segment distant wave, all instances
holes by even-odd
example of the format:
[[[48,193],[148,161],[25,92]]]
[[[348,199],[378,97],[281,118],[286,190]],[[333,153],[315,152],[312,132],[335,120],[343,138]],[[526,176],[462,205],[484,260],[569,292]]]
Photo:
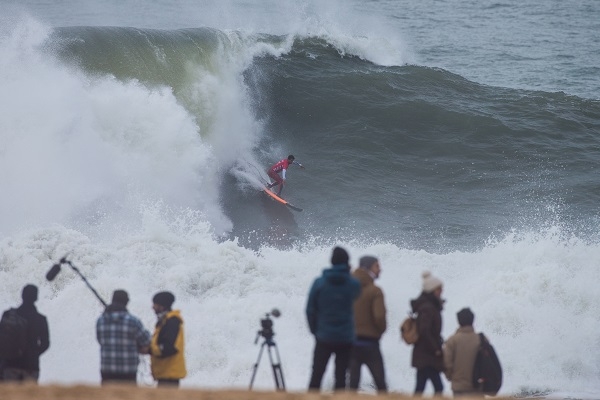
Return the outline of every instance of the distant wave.
[[[76,132],[69,137],[77,153],[85,155],[93,148],[105,149],[103,171],[116,174],[104,186],[85,189],[91,198],[73,198],[77,216],[103,205],[101,213],[115,213],[121,198],[128,195],[132,204],[168,199],[168,204],[197,207],[207,214],[220,233],[229,231],[243,240],[272,225],[272,218],[256,215],[256,184],[267,165],[292,152],[310,168],[303,172],[294,171],[285,195],[308,210],[298,225],[293,216],[285,231],[301,242],[309,235],[354,237],[360,235],[438,249],[478,247],[487,237],[505,234],[515,227],[527,229],[560,222],[576,232],[589,234],[589,226],[597,217],[598,193],[593,165],[597,157],[600,103],[560,93],[508,89],[478,84],[443,69],[414,65],[386,66],[368,60],[361,51],[349,51],[327,35],[307,36],[252,35],[208,28],[169,30],[104,27],[56,28],[38,48],[47,56],[58,64],[24,75],[17,56],[12,67],[25,87],[38,80],[39,93],[48,81],[63,82],[58,94],[87,104],[83,113],[73,109],[68,100],[54,100],[54,114],[63,117],[48,145],[59,153],[64,132]],[[96,182],[97,178],[91,170],[76,178],[80,182]],[[160,171],[168,171],[163,180],[154,179]],[[77,136],[89,131],[93,141]],[[50,108],[41,96],[39,108]],[[78,172],[88,171],[83,163]]]

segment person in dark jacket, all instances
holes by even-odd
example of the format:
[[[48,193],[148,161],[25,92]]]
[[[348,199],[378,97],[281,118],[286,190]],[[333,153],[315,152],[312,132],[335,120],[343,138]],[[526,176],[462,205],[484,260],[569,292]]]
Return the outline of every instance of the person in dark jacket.
[[[349,257],[347,252],[341,247],[334,247],[331,260],[332,267],[324,270],[322,276],[316,279],[310,288],[306,309],[306,315],[311,333],[315,336],[316,342],[313,357],[312,373],[309,384],[309,390],[320,390],[321,382],[331,355],[335,354],[335,390],[346,389],[346,375],[355,334],[353,310],[353,304],[360,294],[360,283],[350,275]]]
[[[387,328],[386,313],[383,291],[373,283],[379,276],[381,272],[380,264],[377,258],[372,256],[362,256],[359,262],[359,266],[352,275],[361,283],[361,294],[354,304],[354,312],[356,336],[352,351],[350,365],[350,388],[354,390],[358,389],[360,381],[362,364],[366,365],[371,373],[379,394],[387,392],[384,365],[379,343],[381,337]]]
[[[129,301],[128,293],[123,290],[114,290],[111,303],[97,320],[96,329],[97,339],[100,345],[101,363],[101,372],[102,384],[113,383],[124,383],[135,384],[136,380],[139,361],[139,354],[147,354],[150,346],[150,334],[144,327],[140,320],[128,312],[126,307]]]
[[[156,294],[153,298],[153,308],[158,318],[150,346],[151,364],[152,375],[157,382],[159,387],[178,387],[180,380],[184,378],[187,374],[185,363],[184,350],[184,339],[183,320],[179,310],[172,310],[171,307],[175,300],[174,295],[170,292],[164,291]]]
[[[431,380],[434,387],[435,395],[441,395],[444,389],[440,374],[444,369],[444,361],[442,348],[443,340],[441,336],[442,324],[441,312],[443,307],[443,301],[441,297],[443,289],[443,282],[426,270],[423,274],[423,283],[422,292],[418,298],[411,301],[412,312],[417,313],[417,324],[419,337],[413,348],[412,357],[412,366],[417,369],[415,397],[423,394],[427,380]]]
[[[49,336],[49,330],[46,317],[38,312],[34,304],[37,300],[38,296],[38,289],[36,285],[28,284],[22,289],[22,305],[17,308],[17,314],[27,320],[27,345],[23,356],[13,359],[4,361],[3,372],[3,379],[6,381],[19,381],[38,382],[40,370],[39,365],[40,355],[44,353],[50,347]]]

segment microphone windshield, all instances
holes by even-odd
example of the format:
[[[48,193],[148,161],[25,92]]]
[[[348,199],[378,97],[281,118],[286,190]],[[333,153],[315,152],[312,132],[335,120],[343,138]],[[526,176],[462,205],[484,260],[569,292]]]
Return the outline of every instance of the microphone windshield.
[[[54,264],[51,268],[46,275],[46,279],[49,281],[50,281],[54,280],[56,276],[57,276],[61,269],[61,265],[59,264]]]

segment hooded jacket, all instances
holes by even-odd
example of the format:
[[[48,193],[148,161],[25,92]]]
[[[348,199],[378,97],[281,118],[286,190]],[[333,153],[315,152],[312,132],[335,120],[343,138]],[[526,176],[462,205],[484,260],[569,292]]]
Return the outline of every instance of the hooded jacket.
[[[353,276],[361,283],[361,294],[354,304],[354,312],[356,335],[359,338],[380,339],[387,327],[386,316],[386,310],[384,302],[384,296],[382,290],[374,284],[374,280],[369,273],[367,269],[359,268],[354,271]]]
[[[442,351],[442,346],[443,340],[441,336],[442,324],[441,312],[443,307],[441,300],[436,297],[433,293],[424,292],[416,299],[411,301],[412,312],[417,313],[417,325],[419,336],[418,340],[414,345],[412,355],[412,366],[416,368],[433,367],[439,371],[444,371],[444,363]]]
[[[346,264],[338,264],[322,271],[322,276],[316,279],[310,289],[306,309],[306,314],[310,330],[317,340],[332,343],[352,343],[355,338],[353,304],[360,294],[360,283],[350,275],[350,267]]]

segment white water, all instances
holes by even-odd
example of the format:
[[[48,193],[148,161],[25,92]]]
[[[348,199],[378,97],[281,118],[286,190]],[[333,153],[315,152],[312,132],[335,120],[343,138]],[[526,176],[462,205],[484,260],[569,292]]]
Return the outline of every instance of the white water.
[[[106,301],[117,287],[127,289],[132,300],[129,307],[150,329],[154,321],[149,299],[159,290],[173,290],[186,322],[188,375],[184,387],[247,388],[259,347],[253,344],[261,317],[276,306],[284,315],[275,321],[276,340],[280,350],[288,389],[304,392],[308,381],[313,343],[302,314],[309,285],[328,262],[331,247],[320,238],[288,251],[265,247],[256,252],[239,247],[234,241],[217,242],[213,234],[228,230],[229,222],[219,209],[217,171],[227,165],[225,147],[202,130],[166,88],[150,90],[134,82],[123,83],[109,78],[89,78],[51,62],[36,50],[48,32],[33,20],[2,36],[0,47],[0,189],[0,305],[5,308],[19,303],[20,289],[28,282],[40,286],[39,310],[49,317],[52,347],[42,358],[41,384],[99,383],[99,350],[95,338],[95,320],[103,309],[79,277],[66,268],[53,283],[43,279],[51,264],[67,253]],[[420,288],[420,273],[428,268],[445,281],[444,337],[449,336],[456,327],[454,312],[467,305],[476,312],[476,328],[485,332],[495,345],[506,371],[502,393],[548,389],[592,399],[600,393],[597,377],[600,367],[598,267],[600,246],[561,236],[559,227],[547,232],[510,237],[472,253],[431,254],[423,251],[408,251],[391,244],[342,243],[350,250],[353,265],[366,252],[380,257],[383,268],[381,281],[389,311],[389,330],[382,342],[390,390],[411,393],[415,381],[408,347],[398,341],[397,327]],[[231,82],[233,92],[221,98],[223,107],[238,107],[243,119],[231,122],[217,111],[216,131],[233,123],[254,133],[253,123],[244,116],[243,98],[235,95],[235,82]],[[273,387],[267,358],[263,358],[255,387],[269,389]],[[329,370],[323,387],[333,386]],[[242,142],[241,149],[252,147],[252,140]]]
[[[94,241],[82,234],[59,226],[23,232],[1,241],[0,303],[6,306],[18,303],[21,286],[30,282],[40,286],[39,310],[48,316],[51,330],[51,348],[42,358],[41,383],[99,384],[99,362],[94,323],[103,308],[78,276],[66,266],[54,282],[46,282],[43,277],[53,261],[72,250],[71,259],[106,301],[114,289],[123,288],[129,291],[131,299],[129,309],[151,328],[154,321],[150,299],[158,290],[172,290],[177,296],[175,307],[182,310],[186,322],[188,375],[182,386],[209,388],[246,388],[260,347],[253,344],[260,319],[275,306],[282,311],[283,317],[273,320],[288,390],[304,391],[308,381],[313,343],[305,322],[304,309],[308,287],[328,262],[331,247],[314,244],[286,251],[265,247],[255,253],[229,241],[218,243],[211,238],[208,227],[193,215],[172,219],[156,209],[145,211],[141,231],[115,236],[112,240]],[[455,313],[464,306],[470,306],[476,314],[475,327],[487,334],[497,349],[505,370],[504,395],[524,390],[556,390],[592,399],[600,390],[596,380],[598,366],[600,293],[595,289],[600,274],[594,262],[600,255],[600,247],[575,240],[560,239],[559,231],[510,238],[473,253],[432,254],[422,251],[407,251],[390,244],[369,245],[346,242],[354,266],[362,254],[375,254],[380,258],[384,271],[379,282],[386,296],[389,326],[382,342],[390,390],[407,393],[413,390],[414,371],[410,366],[410,348],[399,341],[397,327],[408,309],[408,301],[419,293],[421,271],[430,269],[445,282],[444,338],[457,328]],[[256,388],[272,389],[273,383],[266,354],[257,374]],[[332,374],[329,370],[323,387],[332,387]],[[151,381],[145,368],[145,383]]]

